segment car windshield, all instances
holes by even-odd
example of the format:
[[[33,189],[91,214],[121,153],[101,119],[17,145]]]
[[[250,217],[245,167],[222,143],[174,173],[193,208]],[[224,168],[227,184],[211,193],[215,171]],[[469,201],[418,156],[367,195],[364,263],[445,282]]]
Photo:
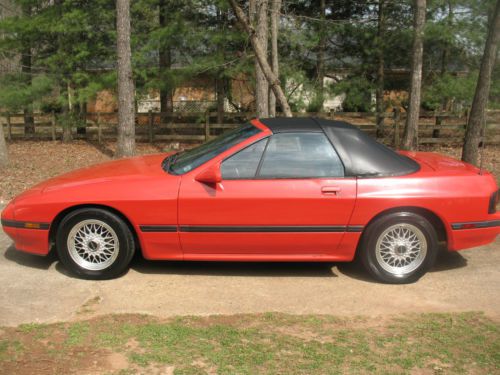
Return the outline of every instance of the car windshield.
[[[166,158],[163,163],[164,170],[173,174],[180,175],[188,172],[194,169],[237,144],[260,132],[258,128],[249,123],[247,123],[212,140],[192,149],[172,155]]]

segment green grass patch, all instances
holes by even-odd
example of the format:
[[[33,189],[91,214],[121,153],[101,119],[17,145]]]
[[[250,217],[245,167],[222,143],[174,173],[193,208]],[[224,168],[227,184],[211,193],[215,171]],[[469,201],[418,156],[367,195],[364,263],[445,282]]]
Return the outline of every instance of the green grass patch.
[[[79,322],[77,323],[70,324],[67,330],[67,338],[65,344],[69,346],[73,346],[81,344],[89,334],[90,326],[88,322],[79,323]]]
[[[88,363],[96,363],[105,372],[113,374],[132,374],[154,368],[174,368],[174,374],[216,373],[221,374],[307,374],[406,373],[422,371],[453,374],[460,373],[498,373],[500,369],[500,324],[479,313],[441,314],[415,314],[383,319],[360,317],[346,318],[318,315],[299,316],[273,313],[266,314],[204,317],[184,317],[161,321],[152,317],[133,315],[108,316],[88,321],[45,326],[24,325],[14,329],[5,328],[0,336],[0,373],[7,373],[14,357],[20,366],[42,362],[48,358],[55,362],[53,368],[46,366],[47,371],[63,368],[74,361],[81,361],[82,371]],[[125,368],[116,369],[105,360],[115,352],[127,361]],[[40,331],[51,334],[40,335]]]

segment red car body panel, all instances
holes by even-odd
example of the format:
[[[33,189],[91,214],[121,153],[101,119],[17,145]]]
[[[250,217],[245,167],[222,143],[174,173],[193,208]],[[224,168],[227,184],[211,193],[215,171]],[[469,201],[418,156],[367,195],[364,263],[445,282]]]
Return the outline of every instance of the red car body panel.
[[[161,162],[166,155],[152,155],[150,156],[114,161],[79,170],[45,181],[17,197],[2,213],[2,218],[23,222],[52,223],[59,214],[72,207],[93,205],[108,207],[115,210],[128,219],[137,234],[145,258],[156,259],[159,252],[170,259],[183,259],[178,234],[174,232],[141,232],[139,225],[148,225],[167,224],[177,226],[177,199],[181,177],[168,175],[161,169]],[[18,249],[38,254],[47,254],[49,250],[49,232],[44,230],[16,228],[14,233],[7,232],[14,240]],[[4,230],[10,231],[12,228],[4,226]]]
[[[64,213],[76,207],[93,206],[108,207],[126,219],[134,230],[144,257],[148,259],[199,260],[284,261],[348,261],[353,259],[363,230],[378,215],[388,211],[408,208],[426,210],[439,219],[445,229],[448,250],[458,250],[486,244],[493,241],[500,232],[500,213],[488,213],[490,197],[498,189],[494,177],[489,173],[480,174],[477,168],[450,158],[431,153],[404,153],[420,164],[420,171],[399,177],[250,180],[226,180],[214,185],[202,183],[196,180],[197,175],[259,139],[273,134],[266,126],[254,119],[253,124],[261,129],[259,133],[229,149],[197,168],[181,176],[168,174],[160,167],[165,154],[125,159],[78,170],[41,183],[17,197],[2,211],[3,230],[14,240],[17,249],[35,254],[44,255],[50,251],[50,237]]]
[[[333,231],[338,227],[344,227],[349,221],[356,201],[356,178],[338,179],[276,180],[249,180],[242,184],[240,180],[229,180],[212,187],[201,184],[193,179],[183,178],[179,198],[179,226],[249,227],[260,226],[264,227],[285,226],[328,226],[333,228],[331,232],[321,233],[316,232],[308,233],[239,232],[235,233],[221,232],[213,233],[181,231],[180,235],[185,259],[198,259],[198,254],[217,256],[253,255],[271,255],[269,249],[273,249],[272,253],[277,257],[298,256],[303,255],[336,257],[336,249],[342,240],[345,230]],[[338,189],[336,194],[321,191],[330,187]]]
[[[500,227],[473,229],[452,230],[452,224],[457,223],[492,221],[500,219],[500,213],[488,214],[489,198],[497,187],[493,175],[487,172],[480,175],[478,169],[470,165],[434,153],[404,153],[421,163],[421,170],[411,175],[390,178],[358,179],[358,188],[357,203],[352,220],[362,223],[368,223],[378,214],[396,207],[409,207],[425,209],[435,214],[442,222],[446,231],[448,246],[448,250],[459,250],[492,242],[500,232]]]

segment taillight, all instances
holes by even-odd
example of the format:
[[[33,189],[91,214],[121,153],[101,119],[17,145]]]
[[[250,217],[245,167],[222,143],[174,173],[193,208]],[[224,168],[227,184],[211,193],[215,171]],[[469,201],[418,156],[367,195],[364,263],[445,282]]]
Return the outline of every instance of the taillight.
[[[496,213],[496,207],[500,199],[500,189],[499,189],[492,194],[490,198],[488,212],[489,214],[493,214]]]

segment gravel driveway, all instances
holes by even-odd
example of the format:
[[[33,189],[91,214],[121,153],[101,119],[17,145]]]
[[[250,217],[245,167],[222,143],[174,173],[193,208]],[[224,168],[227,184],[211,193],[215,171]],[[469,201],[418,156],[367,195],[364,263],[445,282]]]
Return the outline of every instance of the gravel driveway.
[[[495,318],[500,318],[500,238],[491,245],[458,253],[445,253],[440,257],[434,270],[413,285],[384,285],[375,283],[365,276],[364,272],[352,264],[290,263],[246,263],[148,262],[138,256],[133,260],[131,270],[119,279],[107,281],[86,281],[70,277],[54,255],[44,258],[22,253],[15,250],[10,239],[0,230],[0,326],[10,326],[30,322],[50,322],[83,319],[99,314],[120,313],[144,313],[159,316],[252,313],[272,311],[299,314],[370,315],[380,316],[407,312],[482,311]]]

